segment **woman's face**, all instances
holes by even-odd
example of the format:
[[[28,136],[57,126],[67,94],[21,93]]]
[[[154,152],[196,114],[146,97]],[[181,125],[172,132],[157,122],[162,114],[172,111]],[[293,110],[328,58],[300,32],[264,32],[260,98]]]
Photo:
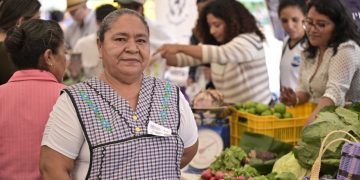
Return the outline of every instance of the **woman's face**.
[[[49,66],[51,67],[49,68],[51,73],[54,74],[54,75],[59,82],[62,82],[63,80],[65,70],[66,66],[65,47],[64,43],[61,43],[60,47],[58,49],[58,53],[54,55],[55,60],[53,65]]]
[[[225,39],[225,30],[226,26],[225,22],[221,19],[214,16],[214,15],[210,13],[208,14],[207,15],[207,22],[209,26],[210,29],[209,30],[210,34],[215,38],[217,42],[222,43],[224,43]]]
[[[323,48],[327,48],[333,33],[335,29],[335,25],[334,22],[332,22],[330,18],[324,15],[319,13],[315,8],[316,7],[311,7],[305,20],[304,24],[309,41],[311,45],[316,47]]]
[[[282,26],[286,32],[289,36],[291,40],[295,40],[295,41],[299,40],[303,38],[305,34],[305,31],[302,26],[305,18],[305,16],[301,10],[296,6],[288,6],[281,10],[280,14],[280,18],[282,25]]]
[[[109,30],[105,34],[104,38],[104,42],[99,42],[98,45],[99,49],[99,53],[103,61],[105,72],[115,78],[125,81],[131,77],[138,77],[141,75],[148,64],[150,55],[149,34],[146,27],[143,23],[137,16],[129,14],[124,14],[116,19],[112,24]]]

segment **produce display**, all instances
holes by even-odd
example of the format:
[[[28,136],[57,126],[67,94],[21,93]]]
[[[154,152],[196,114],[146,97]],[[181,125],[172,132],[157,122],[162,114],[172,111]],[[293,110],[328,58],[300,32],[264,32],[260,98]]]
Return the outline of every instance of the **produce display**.
[[[289,112],[286,112],[286,107],[283,103],[279,103],[275,104],[273,108],[272,108],[268,105],[260,103],[250,101],[243,103],[239,103],[235,104],[235,108],[240,111],[242,112],[246,112],[251,114],[263,116],[268,116],[273,115],[281,119],[284,118],[292,118],[293,116],[293,114]]]
[[[305,127],[301,135],[301,139],[298,145],[293,150],[295,157],[298,161],[301,166],[305,168],[310,169],[318,155],[322,139],[330,132],[336,130],[343,130],[347,132],[352,133],[356,138],[360,139],[360,130],[359,111],[355,109],[354,110],[346,109],[342,107],[329,107],[322,110],[322,112],[318,113],[316,120],[312,123]],[[341,156],[341,151],[342,143],[334,143],[324,155],[322,159],[322,167],[321,174],[323,175],[328,174],[334,176],[334,172],[336,174],[339,164]],[[338,138],[346,138],[344,134],[336,134],[329,139],[329,141]]]
[[[203,171],[201,178],[204,180],[263,180],[296,180],[296,176],[289,172],[277,173],[273,173],[266,175],[260,175],[256,169],[247,164],[249,161],[249,157],[244,150],[239,147],[235,146],[231,146],[231,147],[224,150],[216,159],[210,166],[207,170]],[[269,158],[269,154],[267,154],[265,158]],[[254,151],[250,153],[254,156]],[[264,156],[264,154],[261,155]]]
[[[284,171],[293,173],[299,178],[308,174],[313,165],[315,160],[318,156],[321,142],[328,133],[335,130],[342,130],[351,133],[358,139],[360,139],[360,102],[347,108],[331,106],[324,108],[319,112],[315,121],[305,127],[302,132],[299,143],[295,147],[291,153],[280,158],[274,165],[273,171],[280,172]],[[343,143],[333,143],[322,157],[320,176],[328,178],[335,178],[339,168],[339,164],[341,156],[341,150]],[[335,134],[327,140],[331,141],[338,138],[346,138],[346,134]]]

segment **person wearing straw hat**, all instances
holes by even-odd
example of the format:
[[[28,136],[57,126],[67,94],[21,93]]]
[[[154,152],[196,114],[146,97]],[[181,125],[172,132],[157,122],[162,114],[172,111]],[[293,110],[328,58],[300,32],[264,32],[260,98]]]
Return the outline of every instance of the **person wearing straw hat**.
[[[65,33],[65,41],[68,48],[72,49],[78,39],[85,36],[96,32],[97,28],[95,16],[95,13],[87,7],[86,2],[88,1],[84,0],[67,0],[67,7],[66,11],[69,12],[74,22],[68,27]]]
[[[80,52],[74,51],[75,43],[81,38],[87,36],[91,34],[96,33],[97,29],[95,14],[93,11],[88,8],[86,4],[87,0],[67,0],[67,7],[66,11],[69,12],[74,22],[66,29],[65,34],[65,42],[67,49],[71,51],[70,57],[70,61],[68,69],[69,69],[71,78],[76,81],[80,80],[82,72],[81,64],[80,59],[81,61],[81,56]]]

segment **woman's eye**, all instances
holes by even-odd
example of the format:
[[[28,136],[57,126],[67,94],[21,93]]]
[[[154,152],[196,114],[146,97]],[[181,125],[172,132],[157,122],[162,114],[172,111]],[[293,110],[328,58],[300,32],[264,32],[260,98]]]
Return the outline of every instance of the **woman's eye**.
[[[298,18],[293,18],[292,21],[296,23],[300,21],[299,20]]]
[[[324,23],[318,23],[317,26],[321,28],[323,28],[327,25]]]
[[[281,19],[282,24],[283,23],[287,23],[289,21],[286,19]]]
[[[146,43],[146,40],[144,39],[138,39],[137,42],[140,43]]]
[[[114,40],[119,41],[123,42],[126,41],[126,38],[117,38]]]

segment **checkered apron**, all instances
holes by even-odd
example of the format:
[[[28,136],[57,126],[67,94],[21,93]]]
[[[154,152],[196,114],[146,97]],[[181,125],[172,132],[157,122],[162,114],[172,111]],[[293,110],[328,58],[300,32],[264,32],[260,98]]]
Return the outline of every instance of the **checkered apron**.
[[[339,167],[339,169],[337,177],[338,180],[359,180],[360,178],[360,143],[354,142],[350,142],[352,143],[345,143],[342,148],[342,155]]]
[[[127,101],[121,97],[108,85],[97,78],[93,78],[85,82],[70,87],[65,90],[69,95],[74,105],[85,136],[90,148],[90,166],[87,175],[87,179],[150,179],[163,180],[180,179],[180,162],[184,147],[183,142],[178,135],[178,130],[180,121],[179,104],[179,92],[177,87],[153,78],[145,76],[143,79],[138,102],[136,112],[132,111]],[[172,135],[167,137],[155,136],[147,133],[147,127],[149,120],[168,128],[171,129]]]

